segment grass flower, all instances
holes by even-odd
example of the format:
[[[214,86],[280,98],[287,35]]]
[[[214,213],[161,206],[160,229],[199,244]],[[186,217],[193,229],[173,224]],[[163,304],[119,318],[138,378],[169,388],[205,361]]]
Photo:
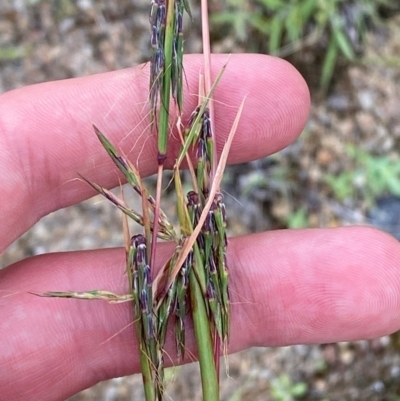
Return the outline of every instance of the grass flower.
[[[165,391],[164,374],[164,347],[167,335],[169,322],[173,323],[177,356],[179,361],[184,359],[186,343],[186,321],[188,313],[192,315],[199,357],[204,401],[215,401],[219,399],[218,378],[220,351],[226,352],[229,338],[230,307],[228,286],[226,216],[220,184],[227,157],[243,106],[241,106],[217,166],[214,139],[212,97],[226,66],[220,72],[211,86],[210,63],[208,38],[205,47],[205,79],[199,79],[205,86],[200,88],[199,103],[180,133],[182,144],[174,168],[174,181],[180,229],[175,229],[160,206],[164,163],[166,156],[170,131],[171,99],[175,102],[179,122],[183,106],[183,19],[185,14],[191,15],[187,0],[152,0],[150,7],[150,43],[153,51],[150,68],[149,101],[151,110],[152,128],[157,133],[158,151],[155,157],[159,166],[156,193],[154,198],[145,187],[136,167],[108,141],[98,128],[94,127],[96,135],[109,156],[142,201],[142,211],[138,213],[130,208],[125,201],[101,186],[84,179],[90,185],[124,213],[126,219],[130,218],[142,227],[142,232],[131,237],[125,222],[126,244],[126,270],[130,292],[124,296],[101,290],[82,292],[47,292],[44,296],[89,299],[101,299],[111,302],[132,302],[136,334],[138,342],[146,401],[163,400]],[[174,253],[157,275],[153,271],[158,239],[173,241],[175,245]],[[192,189],[185,196],[180,176],[180,165],[187,158],[192,174]],[[207,2],[203,0],[203,22],[207,32]],[[195,150],[195,160],[191,161],[188,156],[190,148]]]

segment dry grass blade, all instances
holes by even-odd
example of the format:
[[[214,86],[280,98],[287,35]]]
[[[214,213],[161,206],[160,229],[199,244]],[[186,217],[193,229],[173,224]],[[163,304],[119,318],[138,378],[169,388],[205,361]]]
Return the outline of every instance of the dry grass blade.
[[[109,291],[101,290],[92,290],[94,291],[78,292],[56,292],[34,293],[31,294],[44,297],[69,298],[72,298],[90,300],[104,300],[111,303],[119,303],[123,302],[132,301],[133,298],[131,294],[125,295],[119,295]]]

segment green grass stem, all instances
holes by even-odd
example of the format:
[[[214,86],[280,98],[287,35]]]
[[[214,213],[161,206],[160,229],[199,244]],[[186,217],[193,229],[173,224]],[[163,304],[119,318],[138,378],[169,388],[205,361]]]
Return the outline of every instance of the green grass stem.
[[[219,392],[218,373],[215,366],[213,350],[213,344],[211,336],[210,325],[204,298],[205,294],[202,293],[201,287],[193,270],[189,274],[190,292],[192,313],[196,340],[198,351],[198,356],[202,381],[203,401],[219,401]]]
[[[164,164],[167,151],[167,147],[169,130],[170,101],[171,93],[171,79],[173,47],[175,28],[175,0],[169,0],[168,2],[165,33],[164,54],[164,59],[163,82],[161,94],[161,100],[159,121],[158,128],[158,152],[159,164]]]

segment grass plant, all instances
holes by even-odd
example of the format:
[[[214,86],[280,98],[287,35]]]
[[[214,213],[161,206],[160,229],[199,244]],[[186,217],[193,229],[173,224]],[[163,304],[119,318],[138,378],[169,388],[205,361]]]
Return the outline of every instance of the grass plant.
[[[253,47],[252,52],[267,52],[273,55],[284,57],[310,46],[314,46],[314,54],[318,51],[323,54],[320,72],[320,85],[323,90],[327,89],[331,81],[336,65],[341,58],[353,62],[362,51],[366,34],[371,27],[380,20],[379,11],[381,7],[390,9],[397,7],[387,0],[333,0],[329,1],[317,0],[253,0],[246,2],[235,0],[226,0],[224,10],[212,16],[212,22],[218,29],[235,36],[239,42]]]
[[[207,0],[202,0],[202,14],[204,53],[204,75],[200,73],[199,103],[186,123],[183,122],[183,15],[191,15],[187,0],[152,0],[150,10],[151,45],[153,53],[150,65],[149,102],[151,113],[151,129],[157,136],[158,152],[155,156],[158,164],[158,172],[156,193],[154,198],[145,187],[136,167],[94,126],[94,130],[103,147],[125,178],[142,200],[142,212],[134,211],[121,199],[105,188],[84,178],[86,182],[122,211],[125,217],[124,230],[126,234],[126,269],[130,294],[118,295],[106,290],[98,290],[83,292],[47,292],[43,296],[88,299],[101,299],[111,302],[132,302],[135,331],[139,344],[139,351],[146,401],[163,400],[165,391],[164,346],[168,332],[168,323],[173,320],[177,357],[181,361],[185,358],[187,314],[192,315],[199,359],[204,401],[219,401],[219,361],[221,353],[227,354],[230,320],[230,302],[228,285],[226,213],[220,186],[230,147],[240,119],[244,104],[243,100],[219,160],[215,150],[214,114],[212,100],[214,91],[225,70],[225,65],[212,83],[208,20]],[[175,229],[161,207],[161,195],[163,191],[163,173],[171,130],[175,124],[182,144],[173,170],[179,229]],[[156,276],[154,270],[158,239],[175,242],[175,251]],[[193,181],[192,188],[185,197],[181,180],[181,163],[187,159]],[[126,219],[131,219],[142,226],[141,233],[130,236]],[[192,150],[196,156],[190,161],[189,154]]]
[[[358,199],[364,199],[365,205],[370,209],[375,203],[375,199],[380,196],[389,194],[397,196],[400,196],[400,165],[397,155],[373,155],[355,146],[347,146],[345,153],[353,167],[336,175],[332,174],[326,174],[323,179],[329,187],[335,197],[342,202]]]

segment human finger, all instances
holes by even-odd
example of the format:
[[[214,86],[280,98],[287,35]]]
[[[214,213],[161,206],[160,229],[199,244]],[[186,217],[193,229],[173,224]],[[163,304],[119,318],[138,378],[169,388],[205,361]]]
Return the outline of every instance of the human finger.
[[[0,239],[0,250],[4,248],[42,217],[50,212],[86,199],[94,194],[92,188],[76,180],[78,173],[106,187],[119,185],[119,176],[93,132],[92,123],[96,124],[112,142],[122,149],[139,167],[141,174],[145,176],[155,172],[157,151],[155,135],[150,132],[147,102],[148,94],[148,65],[126,70],[68,80],[35,85],[6,93],[0,97],[0,170],[6,171],[0,183],[3,234]],[[275,152],[291,143],[303,129],[309,110],[309,93],[302,77],[290,64],[280,59],[259,55],[232,55],[229,60],[227,68],[215,94],[217,149],[222,149],[240,103],[246,97],[245,108],[233,143],[229,163],[237,163],[259,158]],[[202,56],[194,55],[185,58],[186,76],[184,121],[197,104],[198,75],[203,63]],[[229,57],[224,55],[213,56],[213,73],[215,77]],[[173,165],[179,144],[173,134],[167,165]]]
[[[230,352],[253,346],[276,346],[300,343],[322,343],[372,338],[391,333],[400,328],[398,313],[400,306],[399,244],[394,238],[371,228],[352,228],[278,231],[231,239],[228,255],[232,309]],[[0,376],[0,391],[6,399],[21,399],[61,400],[101,380],[137,372],[139,368],[137,345],[132,327],[131,304],[112,305],[99,301],[92,301],[37,298],[27,293],[31,291],[108,289],[120,293],[126,292],[126,278],[123,274],[124,251],[120,249],[45,255],[26,260],[0,272],[0,303],[1,365],[5,374]],[[193,350],[193,335],[189,329],[188,347]],[[164,247],[160,253],[162,259],[169,250]],[[167,354],[173,356],[173,346],[169,345]]]

